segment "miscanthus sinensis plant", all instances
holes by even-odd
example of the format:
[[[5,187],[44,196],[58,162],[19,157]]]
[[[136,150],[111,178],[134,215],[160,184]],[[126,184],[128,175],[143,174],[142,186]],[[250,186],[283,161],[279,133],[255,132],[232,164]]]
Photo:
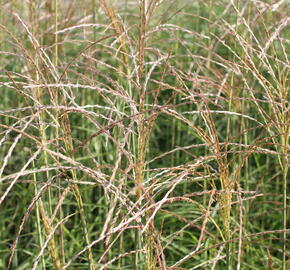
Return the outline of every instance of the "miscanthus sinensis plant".
[[[0,94],[0,269],[133,269],[137,270],[170,269],[277,269],[286,270],[289,266],[289,172],[289,34],[289,3],[285,1],[232,0],[228,1],[144,0],[137,1],[95,0],[71,1],[57,0],[1,1],[0,18]]]

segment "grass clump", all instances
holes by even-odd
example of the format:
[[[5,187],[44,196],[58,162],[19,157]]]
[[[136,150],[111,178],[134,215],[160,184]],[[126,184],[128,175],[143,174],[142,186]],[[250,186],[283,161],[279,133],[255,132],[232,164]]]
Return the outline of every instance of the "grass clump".
[[[289,266],[289,205],[289,79],[289,9],[285,1],[200,1],[196,2],[144,0],[138,1],[91,0],[77,1],[48,1],[36,0],[25,2],[15,0],[1,3],[0,29],[1,88],[0,123],[0,269],[172,269],[277,269],[286,270]]]

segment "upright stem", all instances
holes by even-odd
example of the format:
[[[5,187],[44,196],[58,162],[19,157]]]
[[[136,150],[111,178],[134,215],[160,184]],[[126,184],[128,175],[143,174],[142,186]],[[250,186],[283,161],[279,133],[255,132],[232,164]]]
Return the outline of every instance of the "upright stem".
[[[76,199],[79,212],[81,221],[81,224],[84,236],[85,244],[88,246],[90,243],[86,220],[83,203],[82,197],[79,189],[77,184],[75,184],[77,181],[77,177],[76,172],[73,168],[71,171],[73,182],[75,183],[72,185],[73,189],[75,198]],[[68,155],[72,158],[74,158],[73,155],[74,150],[73,143],[71,135],[71,132],[69,119],[67,113],[63,113],[63,114],[60,120],[61,122],[61,126],[64,133],[64,137],[65,147]],[[95,268],[92,252],[91,248],[88,248],[87,252],[87,256],[90,270],[94,270]]]
[[[286,270],[286,265],[287,263],[286,259],[287,249],[287,232],[286,234],[287,226],[287,220],[288,222],[287,215],[287,182],[288,168],[289,162],[287,154],[287,149],[289,145],[289,123],[287,128],[287,123],[285,123],[285,133],[283,134],[282,145],[282,160],[283,180],[283,270]]]
[[[55,27],[55,60],[54,63],[56,68],[58,65],[58,33],[57,35],[58,27],[58,0],[55,0],[55,23],[54,21]]]
[[[36,204],[36,224],[38,233],[39,243],[41,248],[43,244],[44,243],[43,240],[41,228],[41,220],[40,216],[39,201],[37,201]],[[34,172],[33,177],[34,186],[35,196],[37,193],[37,189],[38,191],[37,184],[37,180],[36,175]],[[45,260],[43,256],[42,256],[41,260],[41,264],[42,270],[45,270],[46,268]],[[35,161],[33,161],[33,165],[35,168]]]

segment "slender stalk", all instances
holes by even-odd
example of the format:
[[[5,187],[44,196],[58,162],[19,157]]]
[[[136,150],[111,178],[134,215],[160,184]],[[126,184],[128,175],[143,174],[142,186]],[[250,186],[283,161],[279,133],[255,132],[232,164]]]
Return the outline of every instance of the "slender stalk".
[[[58,47],[59,49],[58,42],[58,24],[59,8],[58,10],[59,6],[58,0],[54,0],[55,11],[54,22],[55,33],[54,37],[55,35],[55,41],[54,39],[55,45],[54,47],[55,51],[55,55],[54,60],[55,58],[54,64],[57,69],[58,63]]]
[[[44,243],[42,235],[41,224],[40,212],[39,205],[39,201],[37,201],[36,204],[36,210],[35,208],[36,214],[36,223],[38,235],[40,247],[42,247],[43,243]],[[34,186],[35,196],[37,193],[37,189],[38,191],[37,184],[37,178],[35,172],[33,175]],[[41,266],[43,270],[47,269],[46,268],[46,265],[44,257],[42,255],[41,262]],[[33,166],[34,168],[35,166],[35,161],[32,162]]]
[[[83,229],[84,238],[86,245],[90,245],[90,241],[88,232],[87,225],[84,208],[82,196],[77,184],[75,184],[78,181],[76,172],[73,168],[71,171],[72,178],[74,182],[72,185],[74,193],[75,199],[76,199],[80,217],[81,221],[82,231]],[[73,154],[74,150],[73,143],[71,135],[70,122],[68,116],[66,112],[64,112],[61,117],[60,120],[60,124],[62,128],[63,131],[65,147],[68,155],[72,158],[74,158]],[[95,268],[92,252],[92,248],[88,248],[87,251],[87,257],[89,265],[89,270],[94,270]]]
[[[42,199],[40,198],[38,202],[37,201],[37,206],[39,211],[42,222],[46,236],[47,236],[51,233],[52,229],[48,219]],[[61,269],[61,264],[59,258],[57,247],[54,235],[49,242],[48,246],[50,255],[52,259],[55,269],[57,270]],[[42,144],[45,145],[47,144],[47,137],[45,129],[45,115],[42,111],[38,117],[39,131]],[[32,21],[32,33],[35,35],[37,31],[34,26],[37,25],[35,21],[35,15],[36,3],[34,0],[31,4],[31,9],[30,9]],[[34,96],[37,101],[41,104],[43,103],[42,98],[43,94],[40,88],[37,87],[34,92]],[[48,195],[49,215],[53,214],[52,213],[52,198],[51,189],[49,186],[48,191]],[[36,57],[35,62],[37,69],[35,69],[35,79],[38,83],[40,81],[39,70],[39,59]],[[44,166],[48,169],[49,165],[48,154],[44,149],[43,154]],[[45,173],[47,181],[50,178],[49,171],[46,171]],[[35,191],[37,191],[37,184],[35,181]],[[42,265],[44,265],[42,258]]]
[[[287,189],[288,163],[289,165],[288,160],[285,156],[283,159],[283,231],[283,270],[286,270],[287,266],[287,260],[286,256],[287,252],[287,232],[286,232],[288,227],[287,226],[288,219],[287,216],[287,205],[288,207],[287,200]]]
[[[282,163],[281,161],[283,176],[283,266],[282,270],[286,270],[287,266],[287,260],[286,256],[287,252],[287,232],[286,234],[288,218],[287,217],[287,191],[288,169],[289,163],[288,154],[290,134],[290,129],[288,117],[287,112],[285,117],[285,115],[283,115],[284,124],[282,128],[283,131],[282,136]]]
[[[54,267],[57,270],[61,270],[62,268],[58,253],[57,249],[57,245],[54,237],[52,237],[49,242],[48,247],[50,254],[51,255]],[[43,225],[45,231],[47,236],[51,234],[52,230],[51,226],[49,223],[47,216],[45,212],[44,206],[41,197],[39,200],[39,207]]]

